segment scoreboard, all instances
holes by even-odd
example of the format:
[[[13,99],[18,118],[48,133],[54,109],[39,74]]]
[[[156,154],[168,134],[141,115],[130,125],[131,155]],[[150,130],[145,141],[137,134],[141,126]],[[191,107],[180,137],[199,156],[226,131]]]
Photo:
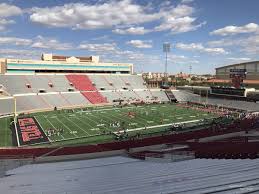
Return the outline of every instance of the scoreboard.
[[[245,78],[247,73],[247,70],[245,69],[231,69],[229,70],[230,74],[230,78],[238,77]]]
[[[230,69],[230,75],[229,75],[232,80],[232,83],[233,87],[238,88],[239,88],[243,85],[243,81],[246,77],[247,71],[246,69]]]

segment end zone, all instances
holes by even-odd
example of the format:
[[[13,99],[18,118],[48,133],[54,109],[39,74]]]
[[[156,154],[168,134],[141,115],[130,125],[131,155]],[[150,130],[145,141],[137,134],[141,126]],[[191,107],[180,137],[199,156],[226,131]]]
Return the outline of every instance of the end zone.
[[[19,146],[36,144],[49,142],[49,141],[46,135],[43,131],[43,130],[37,121],[34,117],[27,117],[25,118],[18,118],[17,121],[16,129],[17,141],[20,141],[18,142],[17,142]]]

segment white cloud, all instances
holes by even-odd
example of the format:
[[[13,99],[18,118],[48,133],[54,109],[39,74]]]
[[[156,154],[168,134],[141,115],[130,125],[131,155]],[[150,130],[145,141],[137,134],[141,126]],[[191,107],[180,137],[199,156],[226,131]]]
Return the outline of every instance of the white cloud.
[[[129,27],[131,28],[123,29],[115,29],[111,31],[118,34],[128,34],[137,35],[141,35],[151,32],[151,30],[146,29],[143,27]]]
[[[249,36],[243,37],[233,37],[221,39],[222,40],[210,41],[209,40],[208,45],[212,47],[232,47],[232,49],[238,50],[244,54],[254,55],[259,54],[259,34],[254,34]]]
[[[152,48],[152,41],[148,40],[149,41],[135,40],[131,40],[125,43],[127,43],[127,44],[137,48]]]
[[[223,28],[219,29],[216,30],[210,33],[212,35],[219,35],[223,36],[239,34],[244,33],[248,33],[259,32],[259,25],[254,23],[249,23],[249,24],[242,26],[227,26]]]
[[[181,33],[195,30],[205,24],[204,22],[200,24],[194,24],[196,18],[190,16],[196,11],[193,7],[185,4],[180,4],[175,7],[169,2],[160,4],[164,6],[159,6],[159,10],[152,7],[152,3],[147,5],[140,5],[135,3],[131,0],[124,0],[118,1],[112,0],[107,2],[103,2],[93,5],[81,3],[73,3],[60,6],[41,8],[34,8],[31,10],[30,21],[52,27],[66,27],[74,29],[83,29],[87,30],[96,29],[113,29],[113,32],[119,34],[145,34],[154,31],[162,31],[169,30],[173,33]],[[146,23],[156,21],[160,23],[153,29],[146,29],[143,27],[135,26],[137,25]]]
[[[177,64],[188,64],[186,65],[191,64],[196,64],[200,62],[197,60],[190,59],[189,57],[182,55],[169,54],[168,56],[168,60],[172,63]]]
[[[205,22],[196,25],[196,24],[193,23],[196,21],[196,18],[190,16],[195,12],[193,11],[195,11],[193,7],[187,5],[183,5],[181,4],[174,8],[172,8],[168,11],[165,11],[163,14],[163,18],[161,24],[155,27],[154,31],[161,31],[170,30],[172,34],[182,33],[186,32],[193,31],[205,24],[207,23]]]
[[[116,1],[112,1],[101,4],[90,5],[81,3],[76,3],[66,4],[62,6],[58,6],[49,8],[33,8],[32,11],[33,12],[30,16],[30,20],[34,22],[49,26],[56,27],[70,27],[74,29],[93,29],[110,28],[117,25],[121,25],[138,24],[153,21],[159,19],[159,13],[148,13],[145,9],[145,7],[132,3],[131,0],[123,0],[118,2]]]
[[[33,48],[49,49],[56,50],[70,50],[74,48],[71,43],[63,43],[53,38],[49,38],[40,36],[35,37],[37,38],[29,39],[14,37],[0,37],[0,45],[10,45],[21,46],[25,47],[25,46]]]
[[[81,43],[78,48],[80,49],[87,50],[93,52],[115,52],[117,49],[117,47],[115,43],[109,43],[97,44],[85,43]]]
[[[231,58],[226,58],[233,61],[250,61],[251,59],[252,58],[242,57],[244,58],[234,57],[229,57]]]
[[[195,0],[183,0],[180,2],[185,3],[190,3],[194,1]]]
[[[183,50],[190,51],[196,51],[212,54],[227,54],[229,53],[224,50],[226,49],[220,48],[209,48],[205,47],[200,43],[193,43],[187,44],[181,43],[177,43],[176,46],[176,48]]]
[[[14,58],[33,58],[37,57],[38,58],[42,52],[33,50],[29,50],[19,49],[15,48],[17,49],[0,49],[0,55],[1,57]]]
[[[31,39],[27,39],[14,37],[0,37],[0,44],[6,44],[11,45],[9,44],[20,46],[26,46],[31,44],[32,42],[32,40]]]
[[[48,38],[40,36],[39,35],[33,43],[32,43],[31,47],[34,48],[48,49],[57,50],[69,50],[73,49],[73,46],[69,43],[62,43],[57,40],[52,38]]]
[[[12,20],[1,19],[0,17],[0,31],[1,31],[5,30],[7,25],[12,24],[13,24],[16,22]]]
[[[18,15],[22,13],[22,10],[20,8],[13,5],[11,5],[4,3],[0,3],[0,31],[1,31],[5,30],[7,25],[15,23],[15,21],[13,20],[7,19],[10,17]]]
[[[0,3],[0,18],[7,18],[13,16],[22,14],[22,10],[18,7],[17,6],[11,5],[4,3]]]

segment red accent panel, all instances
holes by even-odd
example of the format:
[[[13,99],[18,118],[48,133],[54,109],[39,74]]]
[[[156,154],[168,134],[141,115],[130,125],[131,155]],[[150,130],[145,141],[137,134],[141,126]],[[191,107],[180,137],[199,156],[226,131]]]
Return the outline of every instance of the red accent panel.
[[[81,92],[83,95],[85,97],[93,104],[108,103],[108,101],[97,91],[93,91],[95,92]]]
[[[77,90],[82,91],[96,91],[97,89],[93,86],[92,82],[87,75],[66,75],[67,79],[72,83],[73,83],[74,86]]]

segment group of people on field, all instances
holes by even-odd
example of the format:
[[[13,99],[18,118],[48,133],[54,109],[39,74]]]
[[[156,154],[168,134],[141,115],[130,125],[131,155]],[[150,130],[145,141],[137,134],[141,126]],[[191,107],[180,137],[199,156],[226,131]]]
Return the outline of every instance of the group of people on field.
[[[48,128],[46,131],[48,137],[55,136],[55,135],[59,136],[64,133],[64,129],[60,128]]]

